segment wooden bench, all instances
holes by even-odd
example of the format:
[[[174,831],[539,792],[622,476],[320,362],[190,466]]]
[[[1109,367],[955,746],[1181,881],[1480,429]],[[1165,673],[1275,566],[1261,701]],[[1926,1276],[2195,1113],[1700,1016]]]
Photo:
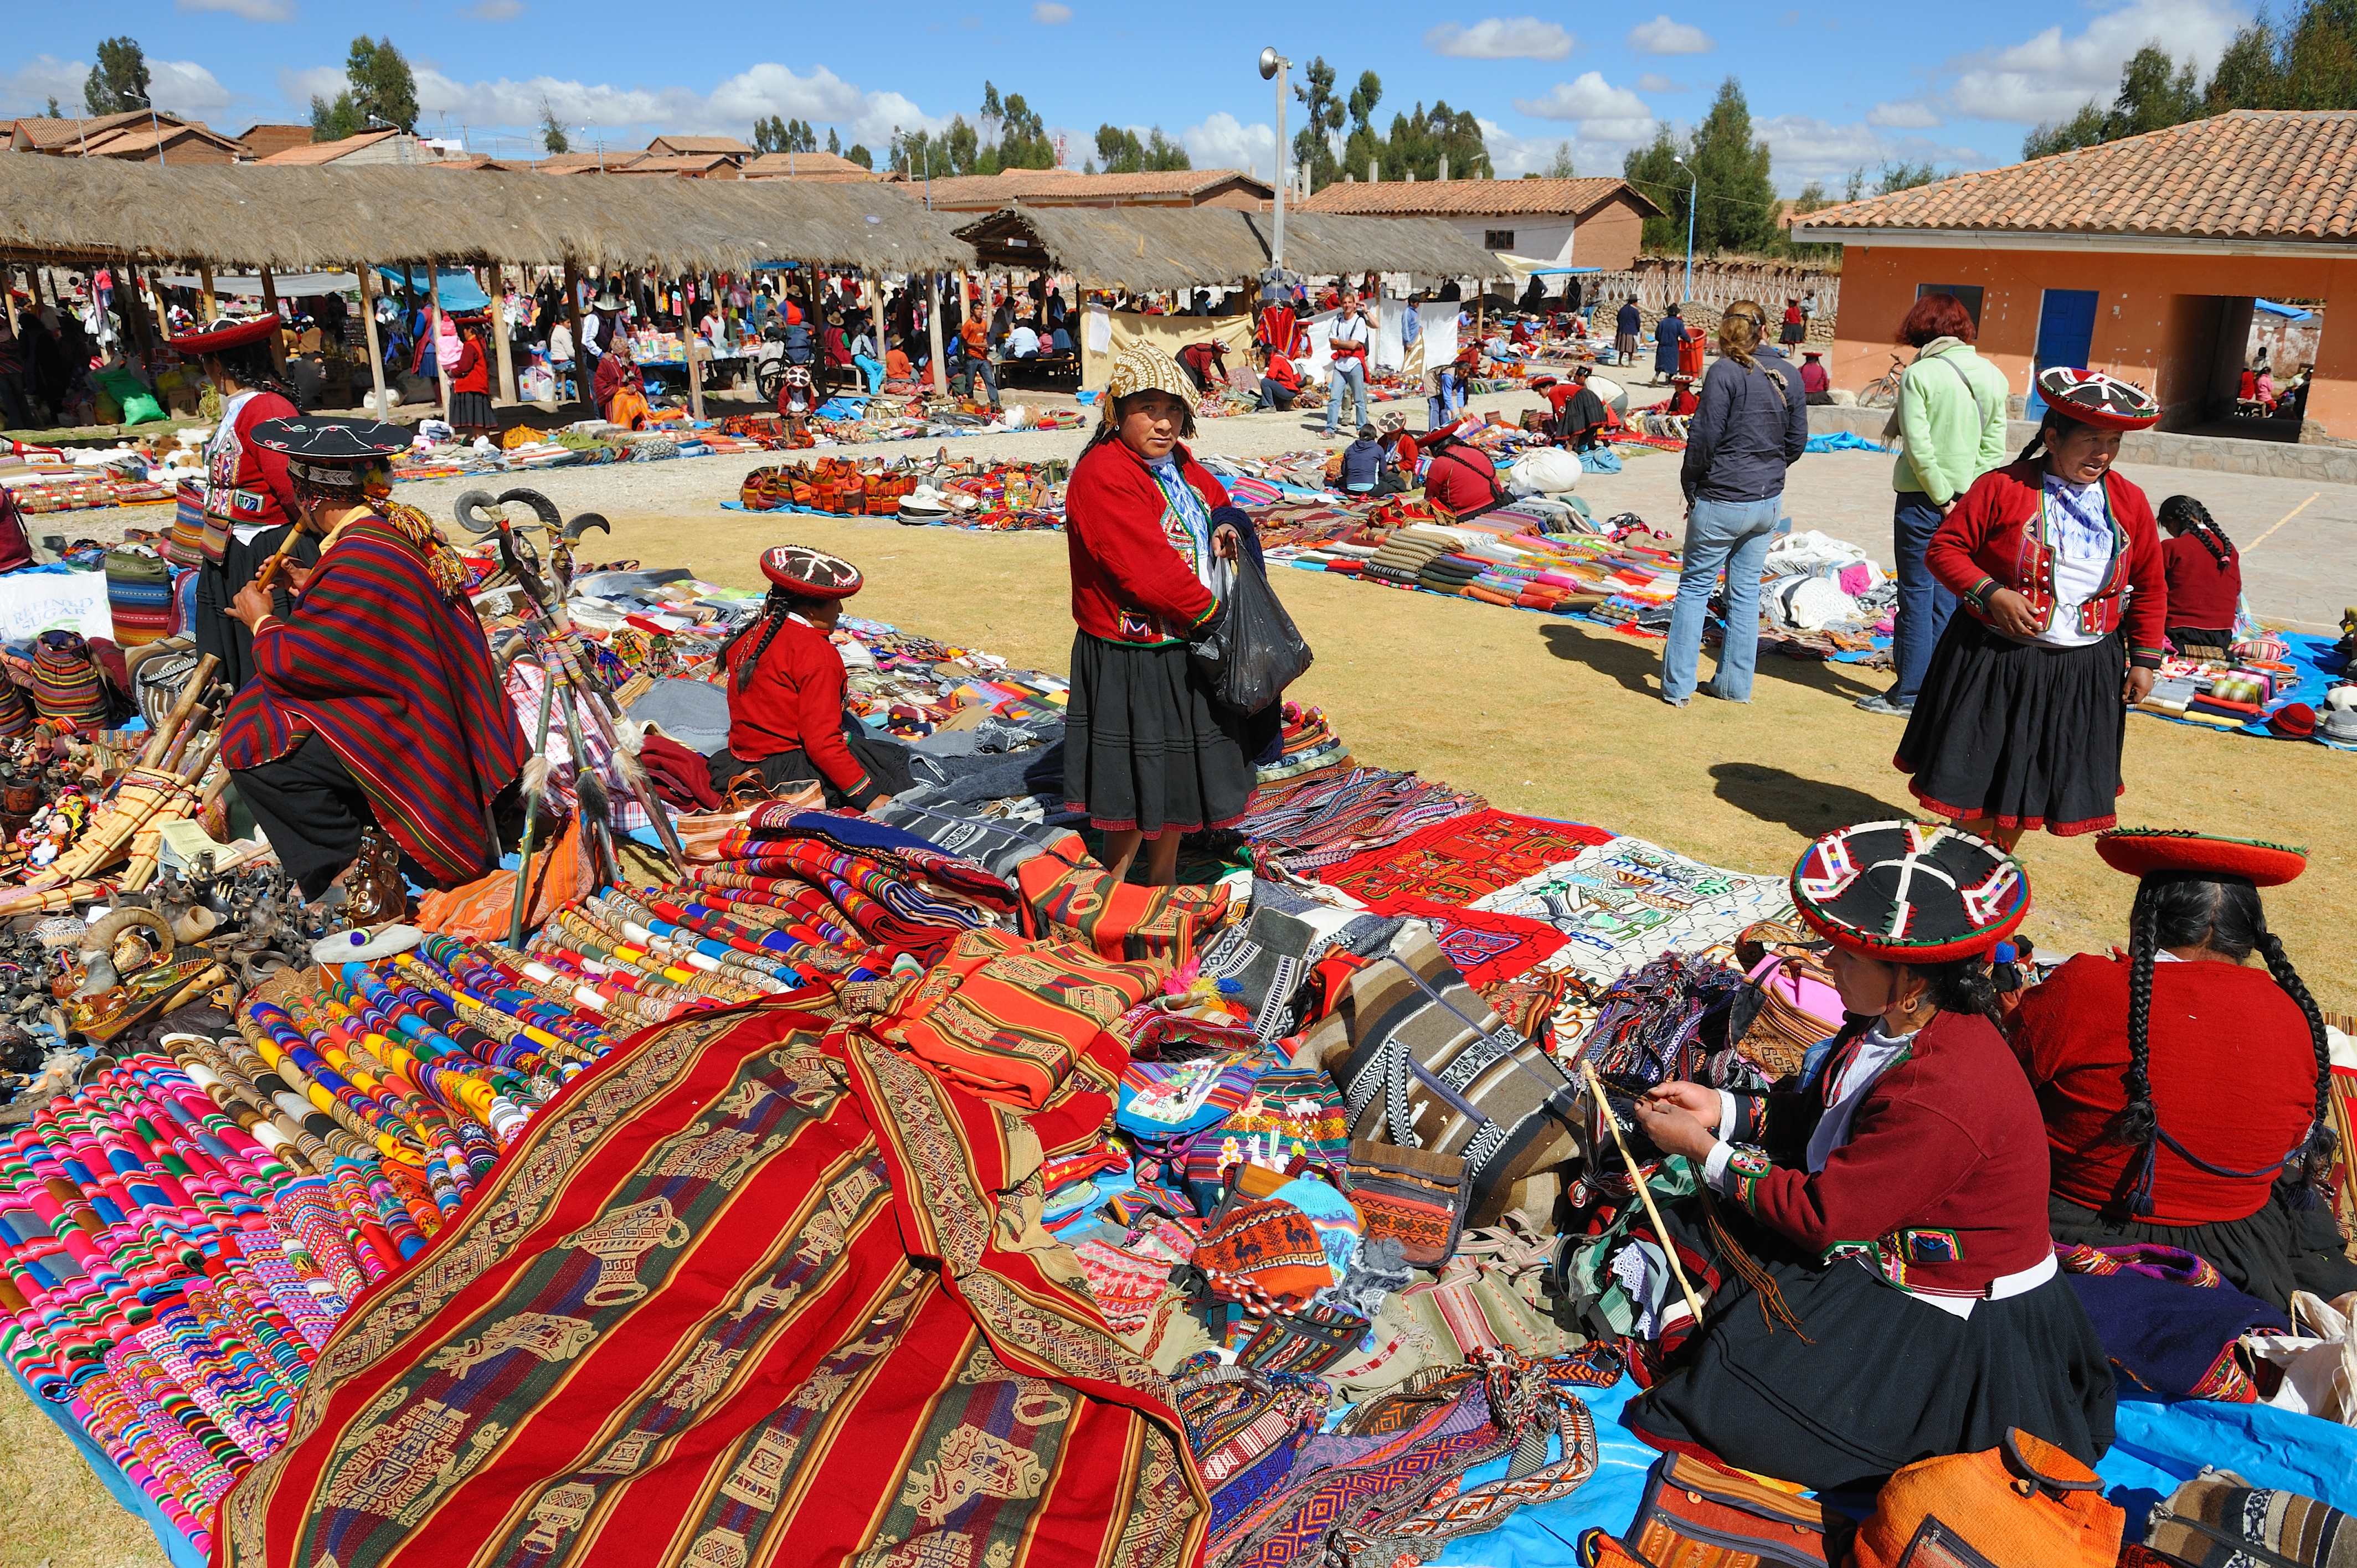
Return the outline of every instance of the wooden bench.
[[[1023,384],[1078,387],[1082,376],[1078,351],[1069,350],[1027,359],[994,360],[993,368],[1002,387],[1016,384],[1018,376]]]

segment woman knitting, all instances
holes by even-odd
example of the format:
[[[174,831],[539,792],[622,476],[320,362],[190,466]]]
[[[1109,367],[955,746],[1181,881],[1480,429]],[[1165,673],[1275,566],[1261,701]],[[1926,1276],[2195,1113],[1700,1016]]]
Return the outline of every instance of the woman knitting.
[[[2234,640],[2233,628],[2242,593],[2242,575],[2237,550],[2200,501],[2189,495],[2175,495],[2163,501],[2157,514],[2158,528],[2169,536],[2163,549],[2169,613],[2169,641],[2181,655],[2192,647],[2213,650],[2220,659]]]
[[[895,743],[867,736],[845,708],[846,667],[830,635],[841,617],[843,602],[864,585],[860,572],[847,561],[805,547],[779,545],[764,553],[759,564],[771,586],[758,618],[723,646],[718,660],[726,673],[730,722],[727,747],[709,759],[714,788],[726,798],[749,783],[759,795],[815,780],[822,783],[827,804],[867,810],[912,784],[906,750]]]
[[[2011,1426],[2033,1433],[2092,1465],[2112,1440],[2114,1384],[2106,1356],[2074,1292],[2059,1275],[2045,1218],[2046,1163],[2039,1144],[2038,1106],[1997,1033],[1987,954],[2026,915],[2030,893],[2019,864],[1986,841],[1943,825],[1892,821],[1853,826],[1816,841],[1795,867],[1791,890],[1802,918],[1832,943],[1828,961],[1849,1024],[1802,1076],[1767,1095],[1735,1094],[1681,1080],[1657,1085],[1636,1103],[1636,1124],[1662,1152],[1686,1156],[1708,1190],[1693,1208],[1665,1211],[1666,1242],[1703,1267],[1707,1320],[1695,1326],[1673,1290],[1661,1309],[1666,1370],[1627,1420],[1656,1446],[1701,1450],[1740,1467],[1819,1489],[1870,1489],[1900,1466],[1930,1456],[1996,1448]]]
[[[1253,525],[1180,442],[1193,434],[1192,385],[1179,366],[1155,348],[1141,344],[1124,353],[1110,371],[1103,420],[1075,467],[1067,490],[1068,545],[1076,632],[1067,718],[1065,795],[1107,836],[1103,858],[1116,877],[1125,876],[1141,846],[1151,842],[1146,881],[1162,886],[1174,883],[1181,834],[1231,826],[1243,818],[1256,778],[1252,765],[1280,710],[1273,703],[1255,719],[1218,706],[1189,664],[1188,642],[1203,638],[1222,617],[1233,566]]]
[[[2283,1309],[2296,1288],[2330,1299],[2357,1288],[2357,1273],[2330,1210],[2313,1189],[2327,1181],[2333,1144],[2328,1114],[2330,1064],[2323,1018],[2276,937],[2267,929],[2258,887],[2285,885],[2305,870],[2305,854],[2281,846],[2183,832],[2133,830],[2103,834],[2096,848],[2107,864],[2138,877],[2127,959],[2082,953],[2024,994],[2010,1036],[2043,1112],[2053,1174],[2048,1219],[2057,1240],[2106,1247],[2143,1242],[2176,1247],[2209,1260],[2235,1287]]]

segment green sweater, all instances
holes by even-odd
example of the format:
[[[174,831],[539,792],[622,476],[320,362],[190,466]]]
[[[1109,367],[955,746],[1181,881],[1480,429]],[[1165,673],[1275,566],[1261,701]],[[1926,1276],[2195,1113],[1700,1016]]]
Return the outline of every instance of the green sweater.
[[[2004,465],[2008,456],[2006,434],[2008,385],[2004,373],[1979,357],[1972,346],[1946,338],[1928,346],[1903,372],[1897,415],[1903,446],[1895,466],[1894,487],[1900,492],[1921,492],[1936,506],[1960,496],[1980,475]]]

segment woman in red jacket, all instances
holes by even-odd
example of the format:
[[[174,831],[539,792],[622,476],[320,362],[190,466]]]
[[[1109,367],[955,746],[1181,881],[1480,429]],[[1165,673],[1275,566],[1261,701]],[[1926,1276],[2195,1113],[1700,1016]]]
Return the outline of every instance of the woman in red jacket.
[[[2046,1174],[2037,1103],[1997,1030],[1987,953],[2027,913],[2030,894],[2020,865],[1986,841],[1941,825],[1895,821],[1851,826],[1815,842],[1792,873],[1792,897],[1803,919],[1832,942],[1828,961],[1850,1023],[1803,1072],[1763,1097],[1668,1081],[1636,1101],[1636,1124],[1663,1154],[1683,1155],[1717,1197],[1695,1218],[1674,1208],[1663,1217],[1681,1256],[1702,1270],[1709,1316],[1695,1326],[1675,1291],[1659,1292],[1664,1373],[1627,1418],[1641,1437],[1819,1489],[1868,1489],[1902,1466],[1934,1455],[1992,1449],[2017,1425],[2093,1464],[2112,1439],[2114,1383],[2105,1354],[2073,1290],[2059,1275],[2045,1218]]]
[[[828,805],[867,810],[912,784],[906,747],[867,734],[845,710],[846,667],[830,635],[840,618],[844,600],[859,590],[864,578],[850,562],[805,547],[779,545],[764,553],[759,565],[772,585],[759,616],[724,645],[718,659],[726,677],[730,720],[727,747],[710,758],[712,786],[725,798],[748,783],[762,794],[816,780],[823,784]]]
[[[2139,489],[2112,470],[2124,433],[2157,423],[2161,408],[2143,389],[2098,372],[2056,367],[2037,377],[2049,409],[2038,435],[2016,463],[1977,478],[1934,533],[1925,557],[1932,575],[1958,596],[1964,610],[1943,634],[1895,759],[1923,806],[2011,849],[2024,832],[2039,828],[2067,837],[2115,826],[2126,707],[2148,696],[2161,659],[2168,608],[2160,542],[2148,502]]]
[[[2169,640],[2179,653],[2193,646],[2223,650],[2231,645],[2243,588],[2238,551],[2198,499],[2185,494],[2166,499],[2158,510],[2158,526],[2169,536],[2163,547],[2169,611]]]
[[[1188,647],[1217,624],[1250,521],[1179,442],[1193,434],[1192,385],[1179,365],[1152,347],[1139,344],[1115,361],[1106,389],[1103,420],[1073,470],[1067,492],[1068,542],[1075,634],[1065,745],[1065,798],[1106,834],[1104,861],[1117,877],[1125,875],[1142,844],[1151,842],[1147,880],[1159,886],[1173,884],[1181,834],[1241,822],[1255,779],[1245,716],[1218,707],[1189,667]]]
[[[2104,834],[2096,847],[2108,865],[2138,876],[2127,959],[2082,953],[2024,994],[2010,1036],[2041,1105],[2052,1163],[2050,1223],[2057,1240],[2105,1247],[2152,1242],[2191,1251],[2213,1263],[2233,1286],[2284,1309],[2295,1287],[2330,1299],[2357,1287],[2357,1273],[2330,1208],[2311,1188],[2328,1182],[2330,1061],[2322,1015],[2266,920],[2257,887],[2287,884],[2306,867],[2304,853],[2280,846],[2174,832],[2135,830]],[[2265,958],[2265,970],[2247,965],[2255,950]]]
[[[496,435],[497,422],[490,397],[489,366],[481,343],[481,325],[470,319],[460,325],[461,348],[451,375],[450,423],[459,436]]]

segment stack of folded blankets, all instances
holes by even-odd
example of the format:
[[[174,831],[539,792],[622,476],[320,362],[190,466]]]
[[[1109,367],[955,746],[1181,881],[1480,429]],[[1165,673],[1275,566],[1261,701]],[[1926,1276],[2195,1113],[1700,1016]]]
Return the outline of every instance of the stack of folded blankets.
[[[1409,589],[1418,585],[1423,569],[1435,558],[1456,548],[1459,542],[1455,535],[1438,529],[1419,525],[1398,530],[1367,560],[1360,574],[1362,579]]]

